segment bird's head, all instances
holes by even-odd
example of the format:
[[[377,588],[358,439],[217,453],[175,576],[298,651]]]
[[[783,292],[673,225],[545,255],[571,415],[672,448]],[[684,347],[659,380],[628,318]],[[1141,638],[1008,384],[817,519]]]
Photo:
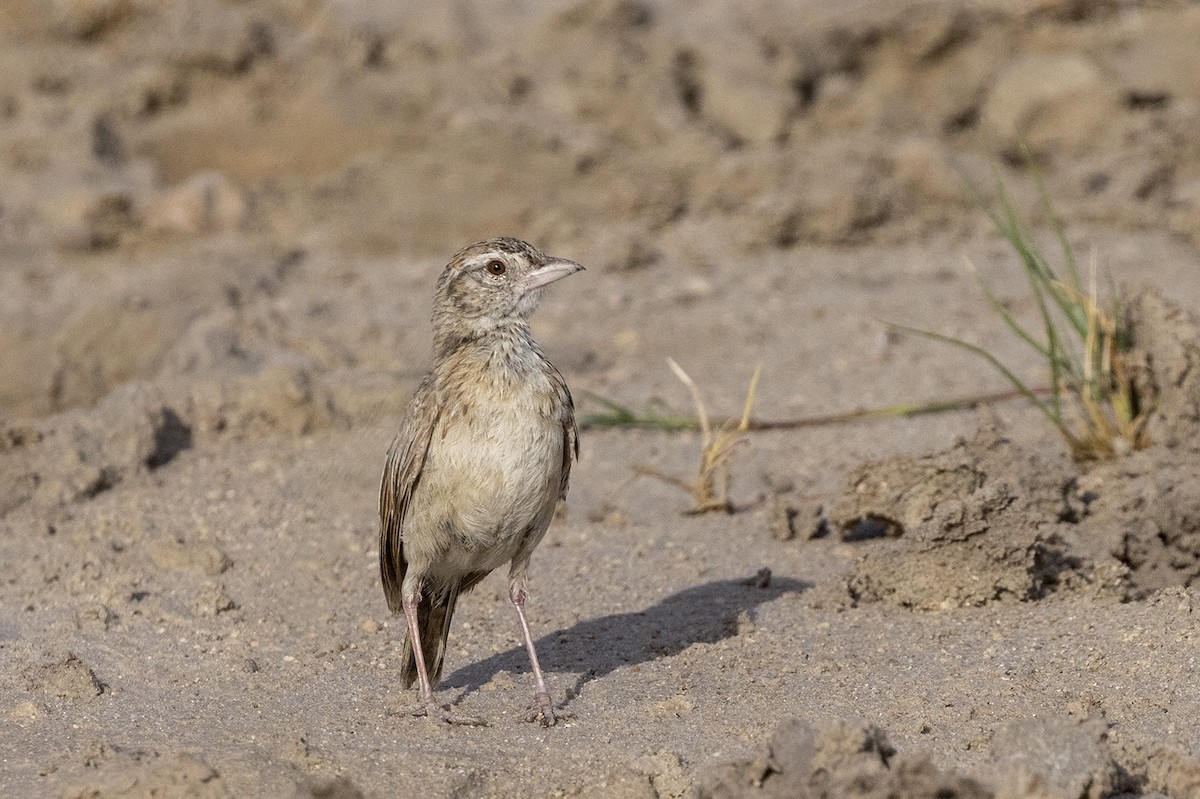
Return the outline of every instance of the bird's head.
[[[454,255],[441,274],[437,286],[434,310],[434,327],[437,334],[459,340],[472,339],[512,324],[526,322],[538,305],[544,288],[551,283],[582,270],[582,266],[572,261],[548,256],[526,242],[513,238],[501,237],[469,245]]]

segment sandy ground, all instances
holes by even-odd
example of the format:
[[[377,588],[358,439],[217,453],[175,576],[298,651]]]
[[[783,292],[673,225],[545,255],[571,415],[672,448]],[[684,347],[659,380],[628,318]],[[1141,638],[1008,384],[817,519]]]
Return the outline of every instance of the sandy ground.
[[[1200,70],[1200,5],[1182,2],[761,3],[697,2],[414,3],[277,0],[17,0],[0,5],[0,795],[7,797],[442,797],[1200,797],[1200,321]],[[531,617],[562,724],[548,730],[521,720],[533,689],[501,574],[460,601],[439,696],[466,725],[410,717],[397,681],[403,624],[388,615],[376,572],[376,490],[385,450],[427,361],[432,283],[449,253],[487,235],[514,234],[589,267],[548,296],[534,330],[573,388],[582,414],[604,410],[591,396],[690,408],[665,359],[681,362],[719,415],[736,413],[756,363],[764,367],[755,416],[781,420],[1005,390],[1004,380],[962,352],[886,328],[881,319],[935,329],[988,346],[1036,384],[1040,365],[990,310],[963,258],[970,258],[1020,319],[1038,318],[1015,262],[965,188],[967,178],[987,188],[993,163],[1036,224],[1046,224],[1019,150],[1026,141],[1077,249],[1123,285],[1141,380],[1157,392],[1150,449],[1079,467],[1039,413],[1016,401],[948,413],[753,433],[734,461],[733,514],[684,515],[690,498],[642,470],[689,477],[699,456],[697,433],[585,428],[568,504],[535,557]]]

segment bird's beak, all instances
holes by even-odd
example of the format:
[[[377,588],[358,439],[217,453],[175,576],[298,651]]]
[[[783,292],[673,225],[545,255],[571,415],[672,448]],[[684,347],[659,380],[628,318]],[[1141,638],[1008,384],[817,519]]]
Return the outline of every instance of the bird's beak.
[[[577,272],[584,270],[583,266],[573,261],[557,258],[548,258],[542,265],[530,272],[524,281],[524,292],[528,293]]]

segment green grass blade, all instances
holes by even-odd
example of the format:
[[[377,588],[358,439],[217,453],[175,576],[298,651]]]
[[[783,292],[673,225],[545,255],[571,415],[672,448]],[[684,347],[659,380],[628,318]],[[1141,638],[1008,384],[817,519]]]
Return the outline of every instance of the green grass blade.
[[[1049,336],[1049,346],[1043,344],[1039,341],[1017,321],[990,288],[977,270],[976,275],[982,291],[993,309],[1013,332],[1043,358],[1051,368],[1051,401],[1055,414],[1061,417],[1061,384],[1060,375],[1064,370],[1069,372],[1071,368],[1071,361],[1063,359],[1060,348],[1056,346],[1058,341],[1053,335]]]
[[[612,399],[594,393],[589,391],[584,391],[583,394],[588,400],[594,402],[603,406],[618,416],[626,416],[632,419],[636,414],[627,406],[623,405]]]
[[[890,327],[934,340],[950,344],[973,354],[987,362],[1008,380],[1020,394],[1038,408],[1069,442],[1074,440],[1070,432],[1066,427],[1057,408],[1046,404],[1014,373],[995,356],[981,347],[951,336],[889,322]]]
[[[1074,369],[1074,364],[1064,352],[1054,320],[1051,314],[1044,294],[1045,288],[1042,280],[1029,265],[1025,263],[1026,277],[1036,301],[1043,323],[1043,328],[1046,339],[1047,363],[1051,372],[1051,395],[1050,400],[1056,418],[1062,418],[1062,390],[1064,373],[1071,374]]]
[[[1062,399],[1063,373],[1071,374],[1075,366],[1064,351],[1045,296],[1048,285],[1054,280],[1053,272],[1045,262],[1038,257],[1026,237],[1011,196],[997,173],[997,193],[1003,221],[998,230],[1017,254],[1041,316],[1046,342],[1046,359],[1051,372],[1050,416],[1061,421],[1062,413]]]
[[[1116,346],[1121,353],[1128,353],[1133,344],[1128,331],[1122,320],[1119,293],[1110,267],[1106,266],[1104,270],[1107,291],[1109,298],[1109,311],[1116,326]]]
[[[1080,341],[1085,338],[1087,321],[1085,313],[1067,292],[1060,287],[1058,276],[1032,240],[1018,214],[1012,198],[1001,180],[997,177],[997,192],[1005,223],[998,229],[1017,253],[1034,289],[1040,288],[1044,294],[1048,294],[1063,315],[1074,329]],[[1077,283],[1077,270],[1072,268]]]
[[[664,414],[653,408],[649,408],[641,414],[611,399],[586,391],[582,395],[607,409],[607,413],[582,414],[578,419],[580,426],[587,428],[621,427],[630,428],[642,428],[675,431],[699,429],[699,422],[695,419],[670,413]]]
[[[1007,225],[1006,229],[1002,231],[1019,256],[1032,292],[1036,299],[1043,322],[1052,380],[1052,403],[1061,416],[1061,397],[1063,380],[1079,381],[1084,373],[1081,357],[1076,351],[1067,345],[1051,311],[1047,296],[1069,322],[1081,346],[1086,339],[1087,322],[1085,309],[1064,291],[1053,270],[1032,244],[1021,223],[1010,195],[1002,185],[998,190]]]
[[[1005,226],[1003,221],[993,208],[992,203],[980,188],[963,171],[961,173],[968,192],[977,207],[983,211],[998,231],[1004,232]],[[993,162],[992,169],[994,185],[1001,189],[1003,184],[996,166]]]
[[[990,287],[978,269],[968,260],[968,265],[974,274],[981,289],[993,310],[1000,316],[1013,333],[1044,358],[1050,358],[1050,353],[1047,347],[1039,341],[1019,323]]]
[[[1022,143],[1021,148],[1026,165],[1033,177],[1040,205],[1050,221],[1057,238],[1064,257],[1072,287],[1082,295],[1083,286],[1077,260],[1065,232],[1065,227],[1060,217],[1056,212],[1050,199],[1043,176],[1026,144]]]
[[[1016,204],[997,168],[993,166],[993,171],[996,187],[997,201],[1000,207],[1000,216],[1004,222],[997,227],[1001,233],[1010,243],[1016,251],[1027,268],[1031,267],[1041,276],[1053,278],[1053,273],[1045,262],[1037,258],[1035,245],[1030,238],[1016,208]]]

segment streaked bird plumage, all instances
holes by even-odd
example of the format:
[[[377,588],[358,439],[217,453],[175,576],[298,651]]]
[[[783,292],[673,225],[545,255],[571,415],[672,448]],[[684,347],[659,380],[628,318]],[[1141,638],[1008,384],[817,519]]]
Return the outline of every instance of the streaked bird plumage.
[[[424,704],[429,704],[444,663],[446,642],[457,598],[498,567],[509,563],[509,595],[518,613],[537,684],[535,707],[544,723],[554,724],[554,713],[524,616],[530,558],[548,527],[558,501],[566,496],[572,462],[579,454],[572,398],[566,383],[532,338],[528,322],[546,285],[583,268],[574,262],[548,257],[522,240],[499,238],[471,245],[455,254],[438,279],[433,313],[434,365],[415,392],[400,430],[388,451],[380,492],[380,565],[384,591],[391,611],[405,614],[408,634],[402,655],[401,677],[406,688],[419,681]]]

